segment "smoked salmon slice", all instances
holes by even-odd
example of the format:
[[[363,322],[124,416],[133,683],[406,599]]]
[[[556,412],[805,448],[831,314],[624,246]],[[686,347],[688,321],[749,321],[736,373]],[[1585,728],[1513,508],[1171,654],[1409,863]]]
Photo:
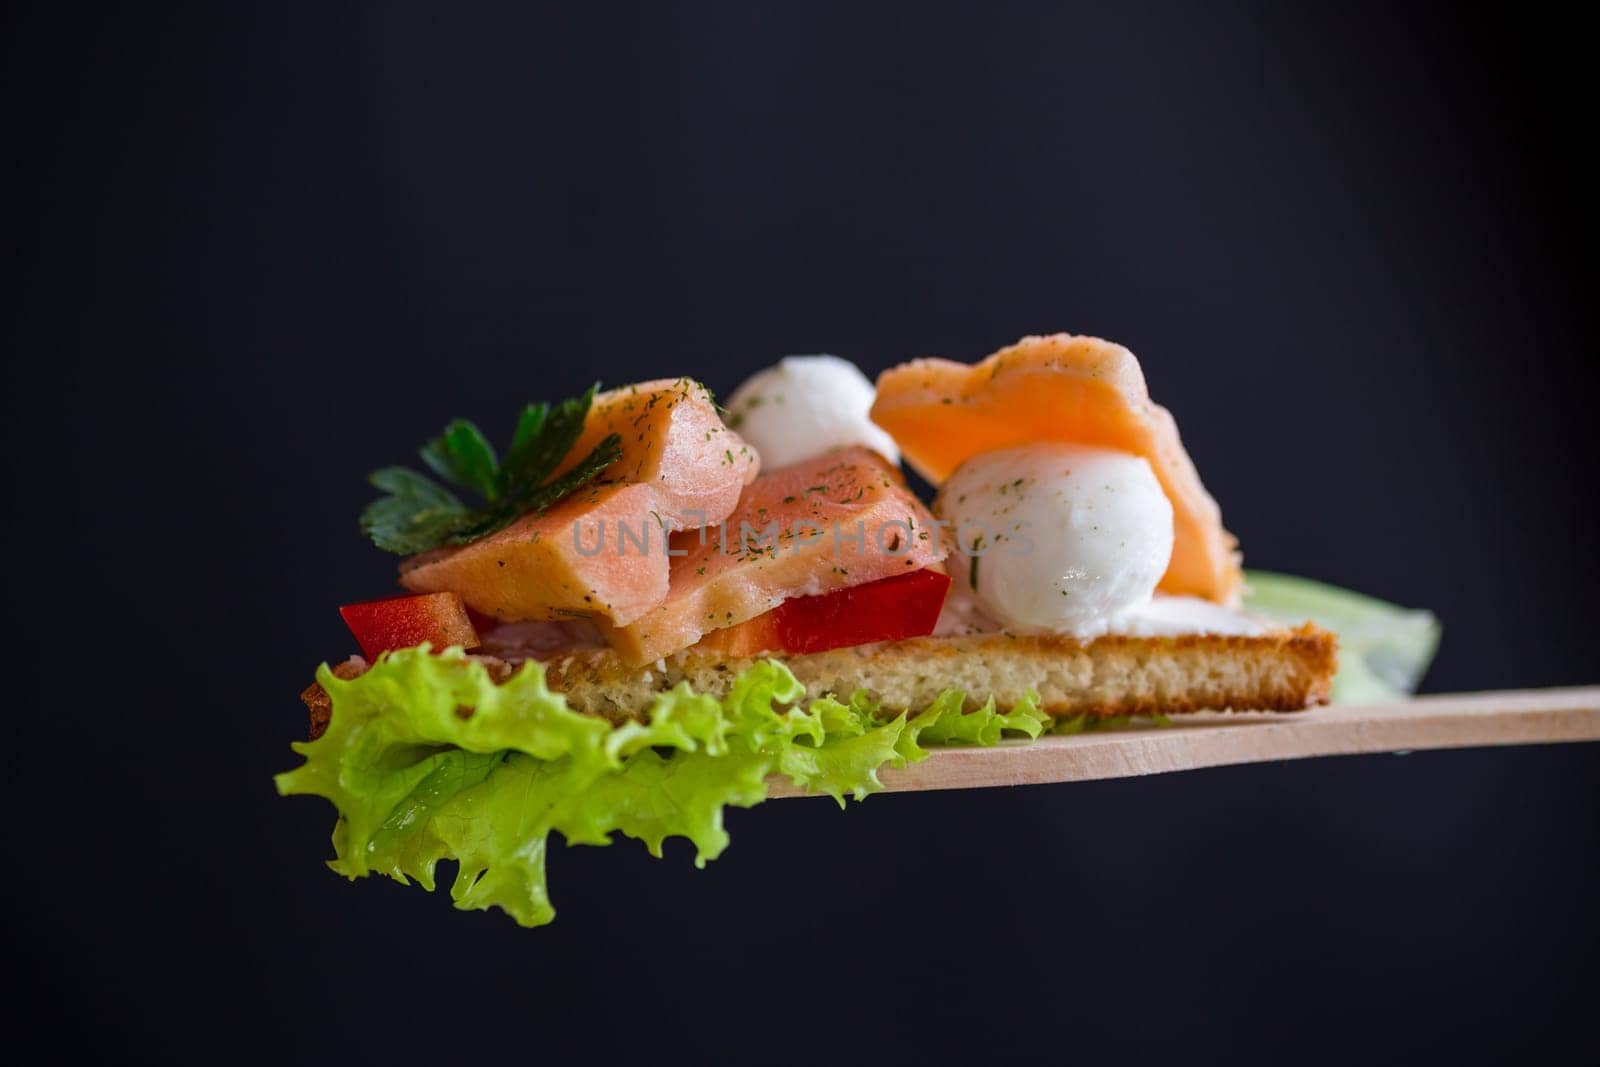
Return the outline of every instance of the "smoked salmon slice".
[[[1204,487],[1168,410],[1152,402],[1138,361],[1127,348],[1096,338],[1058,334],[1028,337],[972,365],[941,359],[917,359],[881,374],[871,418],[892,435],[908,463],[937,486],[965,460],[980,453],[1043,441],[1057,441],[1119,449],[1147,459],[1173,506],[1175,535],[1171,562],[1158,588],[1163,593],[1201,597],[1236,606],[1243,577],[1236,539],[1223,528],[1219,506]]]
[[[586,617],[624,627],[667,598],[669,582],[668,534],[722,520],[736,508],[742,491],[757,475],[760,462],[754,450],[722,422],[709,392],[697,382],[684,378],[646,382],[602,393],[595,398],[578,440],[556,473],[566,470],[612,432],[621,438],[621,456],[596,480],[544,513],[530,513],[496,533],[456,549],[426,553],[402,563],[401,584],[414,592],[456,592],[472,609],[504,621]]]
[[[856,445],[762,475],[746,488],[736,510],[719,526],[673,535],[672,551],[685,553],[672,559],[669,592],[665,600],[628,625],[607,628],[607,638],[632,666],[647,663],[696,643],[706,633],[732,627],[770,611],[788,598],[818,595],[926,567],[943,559],[947,553],[932,515],[905,485],[899,471],[868,449]]]

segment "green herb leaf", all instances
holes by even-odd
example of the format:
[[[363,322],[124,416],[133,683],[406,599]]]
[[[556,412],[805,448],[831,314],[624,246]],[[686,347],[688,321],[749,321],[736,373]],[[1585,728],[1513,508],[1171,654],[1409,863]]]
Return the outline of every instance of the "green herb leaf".
[[[546,510],[578,489],[594,480],[608,467],[621,457],[621,439],[619,435],[611,434],[602,440],[592,452],[571,469],[550,483],[537,489],[528,499],[524,510]]]
[[[421,458],[439,476],[460,487],[477,491],[492,502],[501,495],[497,475],[498,465],[494,450],[478,428],[471,421],[456,419],[449,424],[441,436],[428,442],[420,451]]]
[[[405,554],[420,552],[446,542],[472,522],[472,515],[454,494],[417,472],[401,467],[388,467],[375,472],[368,477],[371,484],[389,495],[373,501],[360,516],[360,528],[381,548],[387,551]]]
[[[500,471],[500,492],[504,494],[511,471],[522,469],[527,463],[528,456],[541,439],[549,408],[548,403],[526,404],[515,429],[512,442]]]
[[[546,405],[528,406],[520,420],[512,447],[508,453],[502,474],[508,494],[520,488],[531,495],[552,473],[576,443],[598,387],[596,382],[581,397],[560,402],[551,412]],[[533,428],[525,432],[525,425],[533,423]]]
[[[494,533],[530,511],[548,509],[593,480],[621,457],[621,437],[609,435],[567,472],[550,482],[551,475],[577,443],[599,383],[580,397],[555,405],[529,404],[521,414],[504,464],[498,463],[494,449],[474,423],[458,418],[419,451],[422,459],[441,479],[482,496],[482,504],[469,507],[448,489],[424,475],[404,467],[386,467],[368,477],[371,484],[389,494],[369,504],[361,516],[361,528],[380,549],[401,554],[414,554],[445,545],[463,544]]]

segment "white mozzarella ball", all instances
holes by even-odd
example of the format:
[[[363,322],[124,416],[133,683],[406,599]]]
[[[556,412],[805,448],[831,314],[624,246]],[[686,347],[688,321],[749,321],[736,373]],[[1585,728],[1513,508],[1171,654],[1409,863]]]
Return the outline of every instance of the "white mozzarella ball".
[[[868,414],[875,398],[875,387],[852,362],[832,355],[786,356],[776,365],[755,374],[736,389],[726,402],[730,425],[758,451],[764,469],[777,469],[810,459],[844,445],[867,445],[895,464],[900,458],[891,436],[872,422]]]
[[[954,548],[949,565],[954,581],[968,583],[980,609],[1010,630],[1094,636],[1106,632],[1119,614],[1148,604],[1170,561],[1174,535],[1172,507],[1147,461],[1129,453],[1061,443],[1042,443],[980,454],[964,462],[943,485],[934,506],[938,517],[949,522]]]

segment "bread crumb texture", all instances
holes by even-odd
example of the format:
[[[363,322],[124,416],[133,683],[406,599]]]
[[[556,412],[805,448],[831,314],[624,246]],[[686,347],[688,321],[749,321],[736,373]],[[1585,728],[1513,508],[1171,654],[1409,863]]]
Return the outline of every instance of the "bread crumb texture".
[[[966,693],[969,711],[992,697],[1000,709],[1011,708],[1029,689],[1038,694],[1041,709],[1055,717],[1176,714],[1206,710],[1299,710],[1326,703],[1337,664],[1337,639],[1332,633],[1308,624],[1259,636],[1189,635],[1174,637],[1108,636],[1085,642],[1065,637],[990,635],[922,638],[801,655],[771,655],[786,665],[814,698],[829,694],[843,698],[864,689],[891,711],[920,710],[949,688]],[[564,692],[573,708],[618,721],[642,715],[656,694],[685,681],[697,691],[725,697],[734,676],[757,661],[685,651],[643,669],[629,668],[609,650],[564,656],[547,664],[550,688]]]

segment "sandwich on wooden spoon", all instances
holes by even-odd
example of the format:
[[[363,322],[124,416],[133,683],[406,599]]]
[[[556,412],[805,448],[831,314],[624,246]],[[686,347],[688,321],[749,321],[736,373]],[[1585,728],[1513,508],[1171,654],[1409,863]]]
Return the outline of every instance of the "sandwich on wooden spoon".
[[[604,843],[617,830],[658,850],[665,836],[688,836],[703,863],[726,847],[721,810],[760,802],[774,773],[804,789],[860,798],[878,788],[877,769],[921,759],[932,744],[988,744],[1127,717],[1237,708],[1291,711],[1326,701],[1335,670],[1335,637],[1309,624],[1285,629],[1240,611],[1240,558],[1165,409],[1151,403],[1138,363],[1126,349],[1095,338],[1029,337],[975,365],[920,359],[886,371],[875,389],[853,365],[833,357],[788,357],[732,394],[725,418],[702,386],[687,379],[654,381],[524,412],[503,461],[471,423],[455,422],[421,454],[437,476],[483,499],[473,505],[421,473],[390,467],[372,479],[387,495],[367,509],[362,525],[379,546],[407,555],[399,580],[413,595],[342,608],[364,655],[322,670],[307,693],[314,740],[295,746],[307,763],[278,778],[280,790],[325,795],[340,809],[334,868],[353,878],[376,871],[431,887],[439,859],[458,863],[452,893],[460,907],[501,907],[529,926],[551,919],[542,855],[552,829],[571,843]],[[907,487],[899,457],[939,488],[930,508]]]
[[[891,554],[888,538],[873,537],[841,567],[827,536],[806,567],[783,567],[792,554],[722,556],[720,578],[750,593],[741,603],[775,609],[754,618],[749,610],[705,612],[706,636],[554,657],[548,676],[576,707],[615,719],[637,715],[655,693],[686,680],[699,691],[723,694],[739,670],[759,655],[782,660],[814,697],[865,689],[891,710],[916,710],[951,688],[963,691],[971,708],[992,698],[1004,709],[1033,691],[1036,707],[1055,717],[1173,714],[1206,709],[1297,710],[1326,701],[1336,666],[1334,635],[1313,626],[1282,628],[1238,611],[1242,580],[1239,552],[1179,439],[1173,416],[1150,400],[1138,362],[1128,349],[1095,338],[1060,335],[1028,338],[973,365],[923,358],[882,374],[868,424],[855,436],[864,442],[881,426],[911,466],[941,489],[929,515],[885,468],[890,506],[866,516],[869,534],[903,511],[909,550]],[[731,397],[730,416],[761,454],[780,452],[794,465],[759,477],[747,493],[749,521],[780,519],[788,530],[807,518],[853,530],[853,517],[832,512],[853,490],[824,484],[831,472],[874,462],[862,444],[840,449],[841,432],[807,410],[824,403],[836,418],[824,375],[845,373],[831,357],[793,357]],[[896,558],[907,568],[942,568],[951,578],[940,616],[920,634],[896,631],[897,640],[870,641],[870,631],[843,629],[826,649],[785,637],[775,624],[803,592],[870,585],[896,572]],[[695,591],[705,555],[678,561],[663,615]]]

